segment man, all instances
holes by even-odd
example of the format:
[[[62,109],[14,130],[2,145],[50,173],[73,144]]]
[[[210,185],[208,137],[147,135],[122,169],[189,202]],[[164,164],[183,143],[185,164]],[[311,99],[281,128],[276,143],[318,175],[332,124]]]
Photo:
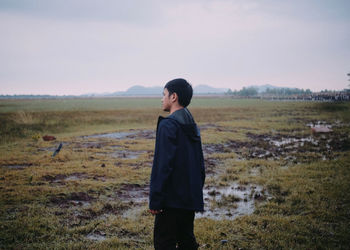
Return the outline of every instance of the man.
[[[155,214],[154,237],[154,243],[155,249],[197,249],[198,247],[193,231],[195,212],[199,211],[203,211],[203,188],[205,177],[205,173],[203,155],[200,135],[197,127],[191,114],[186,107],[188,106],[191,100],[193,92],[191,85],[185,79],[175,79],[165,84],[162,101],[162,106],[164,111],[171,112],[167,118],[159,117],[157,127],[155,151],[151,177],[149,203],[150,213]]]

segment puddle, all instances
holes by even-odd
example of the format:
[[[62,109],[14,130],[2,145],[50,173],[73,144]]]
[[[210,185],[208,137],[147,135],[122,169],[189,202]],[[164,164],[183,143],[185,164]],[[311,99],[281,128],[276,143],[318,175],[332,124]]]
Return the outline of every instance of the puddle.
[[[74,173],[70,175],[60,174],[54,176],[50,175],[46,175],[41,178],[45,181],[49,181],[51,183],[57,183],[66,184],[63,182],[68,181],[79,181],[79,180],[88,178],[88,176],[84,173]]]
[[[131,131],[118,132],[110,133],[98,134],[87,136],[82,137],[84,138],[100,138],[119,139],[155,139],[155,131],[153,130],[129,130]]]
[[[130,159],[138,159],[140,155],[141,155],[147,152],[148,151],[131,151],[122,150],[111,153],[97,153],[96,155],[104,156],[108,154],[110,156],[115,158]]]
[[[222,132],[237,132],[231,128],[219,125],[213,124],[205,124],[198,126],[198,127],[200,131],[204,131],[210,129],[214,129],[215,131]]]
[[[239,216],[252,214],[255,209],[255,203],[265,201],[266,199],[270,199],[270,197],[267,193],[261,186],[255,185],[240,185],[236,183],[232,185],[227,187],[206,187],[203,191],[204,198],[205,202],[205,212],[196,214],[196,218],[209,218],[217,220],[223,219],[227,219],[232,220]]]
[[[107,154],[111,156],[112,157],[116,158],[131,159],[138,159],[140,155],[141,155],[147,152],[148,151],[131,151],[123,150],[119,150],[109,154],[107,153],[99,153],[96,155],[105,155]]]
[[[309,142],[316,146],[318,146],[318,141],[313,138],[309,137],[305,138],[283,138],[283,137],[279,140],[275,140],[268,138],[264,139],[267,141],[271,144],[275,146],[279,147],[292,144],[293,147],[300,147],[304,146],[305,142]]]
[[[91,203],[87,201],[74,200],[70,200],[67,204],[73,205],[74,206],[78,206],[84,208],[90,207],[91,205]]]
[[[154,130],[136,130],[135,133],[132,134],[127,136],[127,138],[132,139],[155,139],[156,135],[156,131]]]
[[[65,181],[76,181],[81,179],[83,177],[81,176],[76,175],[72,175],[70,176],[69,176],[63,179]]]
[[[106,143],[96,142],[86,142],[88,143],[83,143],[76,146],[79,148],[95,148],[99,149],[106,145]]]
[[[267,150],[257,147],[250,149],[250,157],[253,158],[267,158],[275,156],[276,155],[272,154],[269,150]]]
[[[9,169],[15,169],[22,170],[29,167],[33,165],[34,164],[31,163],[27,164],[22,164],[8,165],[4,165],[0,166],[0,168]]]
[[[36,150],[40,152],[41,151],[47,152],[46,151],[52,152],[56,152],[54,151],[58,148],[56,147],[45,147],[43,148],[39,148]]]
[[[133,207],[123,212],[121,216],[124,218],[135,219],[139,217],[144,211],[144,206],[136,206],[138,207]]]
[[[221,126],[214,124],[211,123],[207,124],[200,125],[197,127],[201,130],[199,131],[203,131],[205,130],[214,128],[215,129],[219,128]]]
[[[60,149],[60,151],[62,147],[64,148],[72,143],[67,142],[63,142],[59,143],[55,142],[55,146],[47,147],[37,148],[37,151],[40,152],[50,152],[54,153],[59,147],[61,143],[62,145]]]
[[[143,186],[136,184],[125,184],[114,194],[116,195],[109,198],[112,201],[116,201],[114,200],[118,199],[124,204],[126,209],[122,212],[121,216],[124,218],[128,218],[132,219],[138,216],[142,213],[144,209],[144,204],[145,206],[148,202],[149,192],[149,185],[145,185]]]
[[[106,233],[99,231],[95,231],[91,233],[86,236],[87,239],[94,241],[102,241],[106,240],[107,236],[106,238]]]
[[[105,138],[120,139],[124,139],[129,135],[131,135],[135,133],[136,132],[117,132],[113,133],[98,134],[87,136],[83,136],[83,138]]]
[[[224,144],[204,144],[202,145],[203,153],[205,154],[222,153],[223,153],[225,149]]]
[[[317,121],[315,122],[311,122],[307,124],[306,125],[306,126],[311,127],[323,127],[321,126],[332,128],[332,125],[329,124],[325,121]],[[335,121],[335,124],[337,125],[341,124],[339,120]]]
[[[243,148],[247,148],[254,147],[254,143],[250,142],[246,142],[236,141],[231,140],[221,144],[204,144],[202,145],[203,151],[204,154],[223,153],[230,153],[232,152],[239,153],[241,152]]]

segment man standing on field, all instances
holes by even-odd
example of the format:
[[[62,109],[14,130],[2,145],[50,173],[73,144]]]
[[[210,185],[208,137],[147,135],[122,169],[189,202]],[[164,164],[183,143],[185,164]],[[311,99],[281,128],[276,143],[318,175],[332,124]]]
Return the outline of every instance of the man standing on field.
[[[205,179],[205,173],[203,155],[200,134],[196,124],[191,114],[187,108],[191,100],[193,93],[191,85],[185,79],[174,79],[166,84],[163,91],[162,106],[163,110],[171,113],[167,118],[159,117],[157,127],[156,141],[154,158],[151,176],[149,204],[150,213],[155,214],[154,235],[154,245],[155,249],[197,249],[198,245],[193,232],[195,212],[199,211],[203,211],[203,187]]]

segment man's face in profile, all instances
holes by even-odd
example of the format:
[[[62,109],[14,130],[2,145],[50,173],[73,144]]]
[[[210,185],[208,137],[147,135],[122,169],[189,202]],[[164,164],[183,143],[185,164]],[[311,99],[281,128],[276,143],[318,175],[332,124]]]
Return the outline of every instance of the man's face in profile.
[[[163,111],[169,112],[171,107],[171,100],[169,95],[169,91],[165,88],[164,87],[163,96],[161,100],[162,104],[162,107]]]

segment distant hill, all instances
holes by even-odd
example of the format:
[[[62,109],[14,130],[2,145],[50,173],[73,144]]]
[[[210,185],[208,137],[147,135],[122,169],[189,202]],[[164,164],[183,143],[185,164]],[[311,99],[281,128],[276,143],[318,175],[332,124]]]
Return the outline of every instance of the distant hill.
[[[226,88],[216,88],[206,85],[199,85],[195,87],[194,88],[194,94],[204,95],[207,94],[223,94],[229,90]]]
[[[162,95],[163,91],[163,87],[159,86],[150,87],[146,87],[138,85],[135,85],[124,91],[115,92],[110,94],[103,94],[106,96],[158,96]],[[193,88],[193,90],[195,95],[199,95],[218,94],[223,94],[229,89],[220,88],[216,88],[206,85],[199,85]]]
[[[146,87],[138,85],[136,85],[131,87],[125,91],[123,91],[115,92],[109,95],[114,96],[140,96],[157,95],[161,95],[163,91],[163,88],[159,86],[151,87]]]

